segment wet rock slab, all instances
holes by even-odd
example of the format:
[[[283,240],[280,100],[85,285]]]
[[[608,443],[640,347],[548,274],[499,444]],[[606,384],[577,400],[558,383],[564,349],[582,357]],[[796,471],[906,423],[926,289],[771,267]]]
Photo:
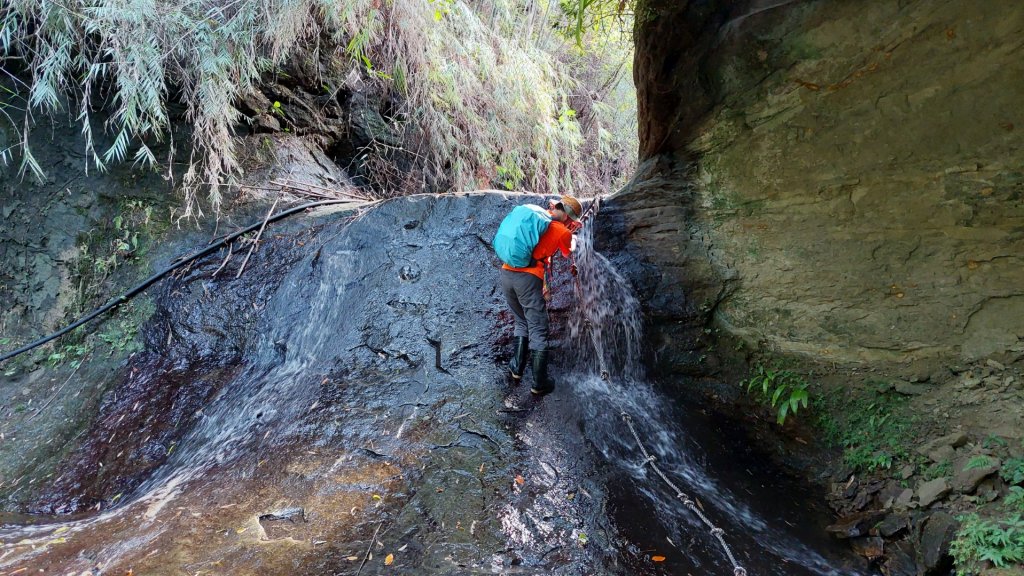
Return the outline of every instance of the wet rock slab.
[[[390,569],[442,573],[519,568],[557,573],[605,569],[612,532],[602,514],[602,488],[586,474],[594,469],[586,445],[548,434],[558,426],[530,422],[560,416],[537,410],[526,388],[508,389],[499,357],[512,330],[495,289],[497,262],[488,244],[502,213],[528,199],[495,193],[442,197],[410,197],[381,204],[358,219],[353,211],[296,220],[277,226],[240,278],[212,275],[220,261],[204,262],[160,288],[161,306],[147,330],[148,350],[127,365],[128,377],[111,392],[96,423],[68,455],[69,482],[53,485],[50,502],[96,504],[78,521],[3,529],[5,542],[20,542],[0,563],[5,570],[30,565],[55,572],[112,571],[158,574],[205,571],[276,574],[367,572]],[[147,422],[159,423],[169,404],[185,415],[163,436],[144,431]],[[136,457],[153,439],[161,442],[160,456],[140,466]],[[147,402],[165,390],[190,401]],[[130,449],[107,444],[139,431]],[[582,488],[592,497],[568,499],[565,495]],[[523,408],[503,413],[508,396]],[[209,364],[216,358],[228,361],[222,369]]]

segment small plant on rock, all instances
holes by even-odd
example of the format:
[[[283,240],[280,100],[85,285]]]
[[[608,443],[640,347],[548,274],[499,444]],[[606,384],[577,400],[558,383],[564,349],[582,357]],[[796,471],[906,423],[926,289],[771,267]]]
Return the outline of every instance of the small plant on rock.
[[[791,371],[769,367],[759,363],[751,377],[741,382],[748,393],[759,395],[762,401],[767,403],[776,410],[778,424],[783,425],[789,414],[795,414],[801,406],[806,409],[809,403],[808,382],[799,375]]]

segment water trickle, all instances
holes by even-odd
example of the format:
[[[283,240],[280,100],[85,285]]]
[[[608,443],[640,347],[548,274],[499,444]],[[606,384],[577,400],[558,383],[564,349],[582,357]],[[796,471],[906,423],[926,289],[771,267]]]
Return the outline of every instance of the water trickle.
[[[653,547],[659,555],[677,554],[674,565],[687,564],[706,573],[731,574],[734,568],[710,530],[644,461],[641,450],[622,417],[629,417],[646,449],[656,458],[657,465],[676,487],[695,500],[711,522],[725,530],[724,537],[748,574],[857,574],[856,570],[843,565],[850,562],[830,559],[837,552],[825,538],[805,545],[806,534],[795,535],[786,525],[799,522],[805,506],[791,493],[772,495],[771,489],[790,491],[790,486],[760,482],[760,494],[751,490],[749,479],[733,480],[745,471],[734,469],[739,460],[720,457],[727,444],[717,444],[706,418],[702,421],[647,380],[643,367],[643,324],[641,307],[629,284],[608,259],[594,249],[594,234],[600,220],[594,218],[577,233],[577,249],[574,258],[578,273],[575,285],[577,313],[571,314],[568,323],[571,351],[574,395],[585,401],[579,403],[585,436],[617,471],[610,476],[630,479],[618,487],[625,492],[619,506],[630,511],[619,515],[620,525],[635,522],[639,547]],[[784,500],[793,504],[788,510],[759,510],[756,498]],[[725,464],[719,469],[709,466],[710,459]],[[652,516],[661,527],[653,530]],[[757,474],[746,468],[747,476]]]

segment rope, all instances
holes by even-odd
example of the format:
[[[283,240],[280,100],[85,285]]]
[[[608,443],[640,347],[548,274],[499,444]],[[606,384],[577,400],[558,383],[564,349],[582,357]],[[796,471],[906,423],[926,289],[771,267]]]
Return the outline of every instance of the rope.
[[[621,415],[635,440],[643,457],[642,466],[648,466],[675,492],[677,497],[685,507],[691,510],[710,530],[711,535],[715,537],[728,558],[733,567],[733,576],[747,576],[747,571],[739,564],[724,537],[724,530],[714,525],[697,505],[694,500],[676,486],[655,463],[658,458],[648,452],[634,426],[630,415],[623,410]]]
[[[697,505],[694,500],[676,486],[656,464],[657,458],[648,452],[634,426],[631,418],[627,412],[622,411],[621,415],[635,440],[643,456],[641,466],[648,466],[675,492],[677,497],[685,507],[692,511],[710,531],[711,535],[718,541],[725,554],[733,567],[733,576],[747,576],[747,571],[739,564],[725,538],[723,529],[715,526]],[[581,226],[589,217],[596,217],[601,198],[595,198],[580,218]],[[610,379],[610,373],[605,365],[603,356],[599,355],[601,378],[606,381]],[[582,296],[582,285],[578,276],[574,274],[574,282],[577,293]],[[576,266],[575,254],[570,254],[571,265],[575,270]],[[594,340],[594,344],[597,348],[596,334],[590,331]]]
[[[353,202],[351,200],[329,200],[308,203],[284,211],[227,236],[206,248],[175,260],[174,264],[154,274],[122,295],[109,301],[104,305],[81,319],[56,332],[0,356],[0,363],[26,352],[62,336],[83,325],[95,318],[119,306],[140,293],[169,273],[189,262],[196,260],[213,252],[244,234],[254,230],[267,223],[276,221],[313,207]]]

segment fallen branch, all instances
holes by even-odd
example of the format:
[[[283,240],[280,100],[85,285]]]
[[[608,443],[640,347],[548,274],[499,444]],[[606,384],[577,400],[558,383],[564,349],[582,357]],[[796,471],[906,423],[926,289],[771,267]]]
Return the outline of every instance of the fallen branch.
[[[233,248],[233,244],[228,244],[228,251],[222,263],[212,275],[211,278],[216,278],[217,274],[223,269],[230,259],[232,255]]]
[[[269,209],[263,222],[245,258],[236,275],[236,280],[240,277],[244,270],[252,254],[256,248],[259,242],[263,232],[280,199],[280,198],[274,200],[274,202],[270,209]]]
[[[313,184],[288,180],[282,181],[276,181],[271,181],[271,183],[280,186],[299,190],[304,189],[319,189],[334,195],[348,196],[354,198],[365,201],[370,201],[370,199],[364,196],[355,193],[333,189]]]

